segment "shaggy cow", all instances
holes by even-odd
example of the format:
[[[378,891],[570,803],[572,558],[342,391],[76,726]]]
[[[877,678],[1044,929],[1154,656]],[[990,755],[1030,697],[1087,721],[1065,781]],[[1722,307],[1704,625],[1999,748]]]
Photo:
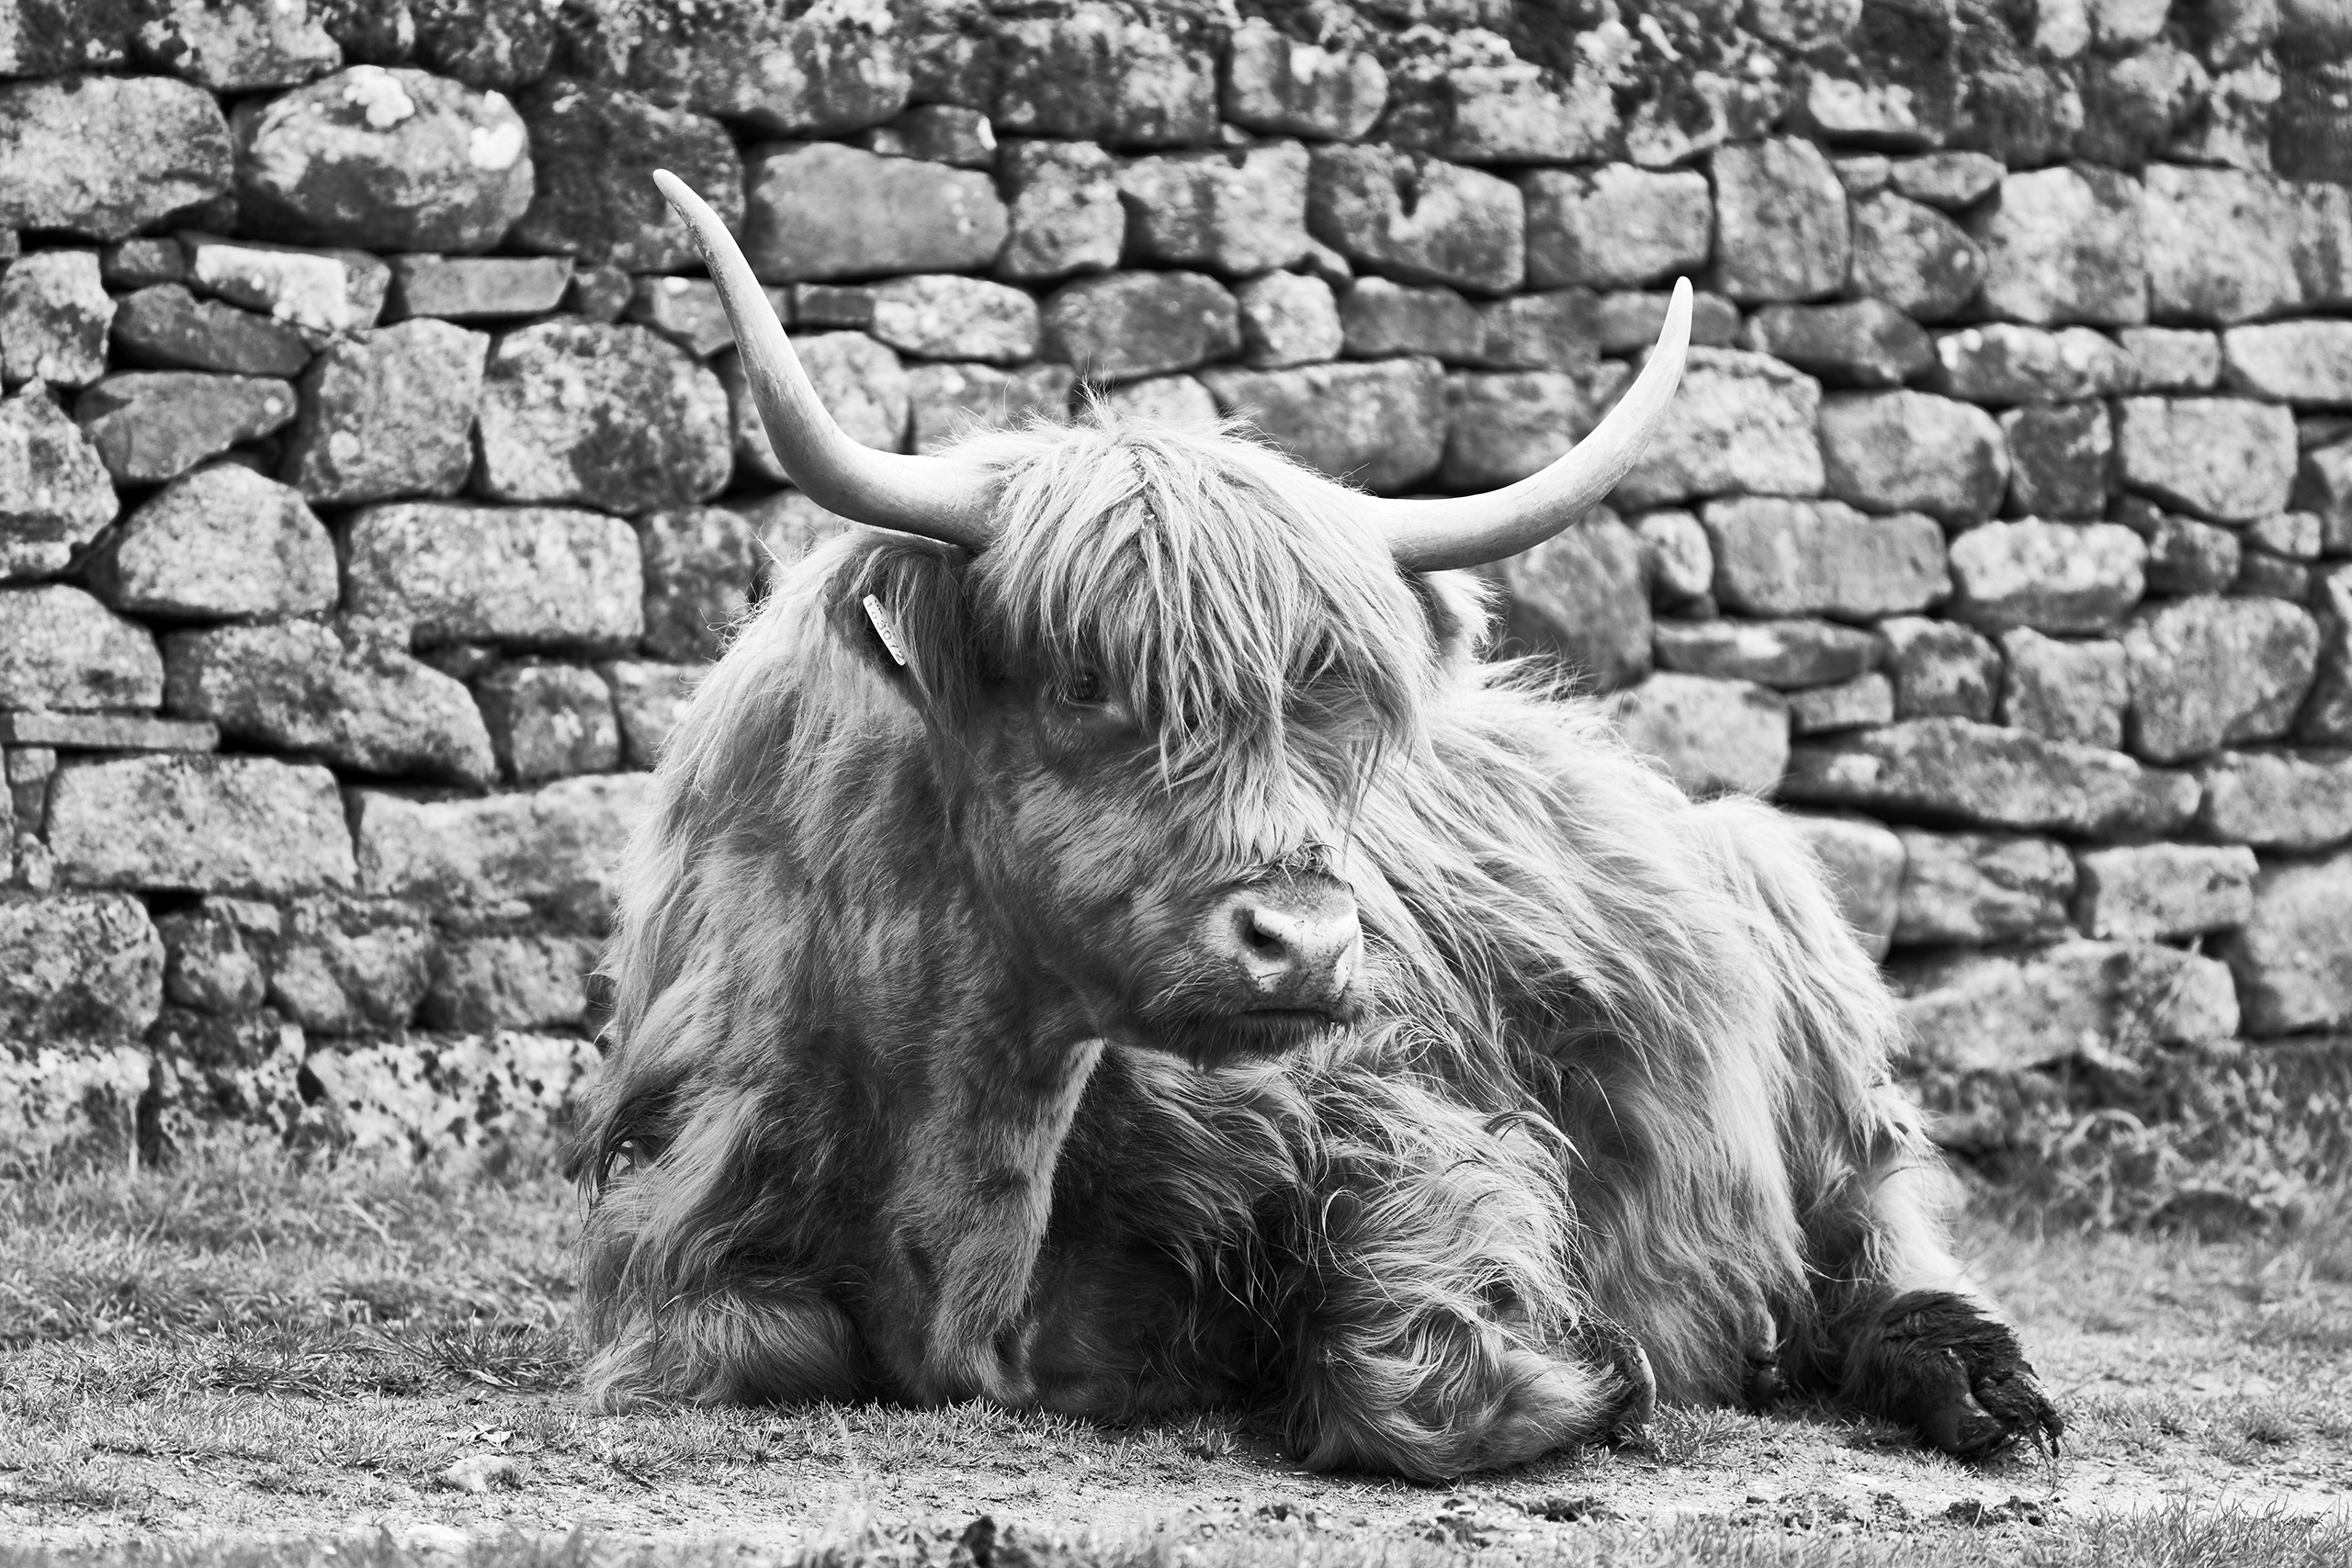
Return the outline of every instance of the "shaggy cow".
[[[1522,549],[1570,523],[1623,474],[1672,394],[1688,333],[1687,287],[1645,372],[1601,428],[1549,470],[1489,497],[1417,502],[1361,496],[1235,436],[1116,419],[976,436],[939,457],[880,454],[852,444],[824,413],[743,260],[707,207],[663,176],[705,247],[776,452],[805,491],[866,525],[789,571],[706,682],[662,763],[659,807],[626,863],[609,1055],[585,1117],[582,1318],[595,1401],[990,1400],[1112,1419],[1216,1403],[1258,1410],[1308,1462],[1439,1479],[1628,1432],[1656,1400],[1760,1403],[1785,1386],[1911,1425],[1939,1449],[1971,1456],[2060,1431],[2015,1338],[1949,1253],[1937,1217],[1946,1179],[1888,1070],[1892,1005],[1798,840],[1758,803],[1691,804],[1628,753],[1593,707],[1476,655],[1489,622],[1471,566]]]

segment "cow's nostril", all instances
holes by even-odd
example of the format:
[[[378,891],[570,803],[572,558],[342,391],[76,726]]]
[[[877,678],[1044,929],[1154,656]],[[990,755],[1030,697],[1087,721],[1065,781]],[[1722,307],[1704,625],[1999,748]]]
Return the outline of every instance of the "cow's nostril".
[[[1254,954],[1263,959],[1278,961],[1286,956],[1290,948],[1290,928],[1294,924],[1261,908],[1251,908],[1243,912],[1241,921],[1243,944]]]
[[[1323,878],[1303,878],[1238,889],[1222,901],[1225,917],[1222,938],[1237,976],[1255,996],[1259,1006],[1311,1010],[1336,1000],[1346,989],[1354,968],[1360,932],[1354,902],[1343,885]]]

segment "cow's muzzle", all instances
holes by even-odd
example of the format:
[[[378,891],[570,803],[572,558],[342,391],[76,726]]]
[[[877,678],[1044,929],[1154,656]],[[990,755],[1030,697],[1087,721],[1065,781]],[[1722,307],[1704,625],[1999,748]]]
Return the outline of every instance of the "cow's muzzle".
[[[1202,946],[1217,976],[1219,990],[1236,1015],[1295,1016],[1298,1021],[1337,1022],[1353,1014],[1353,986],[1363,966],[1363,942],[1356,904],[1348,886],[1329,875],[1306,874],[1248,882],[1231,889],[1211,905],[1202,932]]]

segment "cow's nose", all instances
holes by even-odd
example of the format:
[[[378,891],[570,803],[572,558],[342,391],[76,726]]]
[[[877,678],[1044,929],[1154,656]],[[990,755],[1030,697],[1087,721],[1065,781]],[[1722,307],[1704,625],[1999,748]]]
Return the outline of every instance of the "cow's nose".
[[[1355,901],[1345,886],[1330,878],[1299,878],[1240,887],[1225,899],[1218,926],[1230,957],[1260,1007],[1320,1009],[1335,1003],[1344,995],[1361,959],[1361,931]]]

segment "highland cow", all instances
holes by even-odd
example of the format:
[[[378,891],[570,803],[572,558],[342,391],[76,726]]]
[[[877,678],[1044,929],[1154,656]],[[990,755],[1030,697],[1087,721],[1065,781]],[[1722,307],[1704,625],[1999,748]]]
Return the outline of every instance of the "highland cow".
[[[1549,469],[1492,495],[1418,502],[1363,496],[1236,435],[1115,418],[972,436],[943,456],[909,457],[856,446],[826,416],[742,258],[707,208],[662,176],[707,253],[775,449],[802,490],[864,527],[787,570],[701,688],[661,763],[658,807],[626,861],[607,1059],[583,1120],[582,1326],[596,1403],[982,1399],[1113,1420],[1219,1404],[1269,1418],[1305,1462],[1441,1479],[1628,1434],[1663,1400],[1758,1404],[1789,1389],[1905,1423],[1944,1451],[1972,1457],[2060,1431],[2016,1337],[1952,1257],[1939,1227],[1948,1179],[1889,1071],[1893,1006],[1798,838],[1758,802],[1688,800],[1537,669],[1479,659],[1490,619],[1476,567],[1572,525],[1629,467],[1672,395],[1689,331],[1685,287],[1646,367],[1608,420]]]

